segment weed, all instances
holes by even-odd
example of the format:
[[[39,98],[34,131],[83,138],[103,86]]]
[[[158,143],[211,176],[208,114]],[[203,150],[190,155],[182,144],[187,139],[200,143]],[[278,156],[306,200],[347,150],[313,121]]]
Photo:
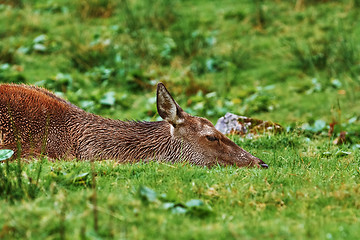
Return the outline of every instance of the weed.
[[[176,53],[188,58],[199,54],[202,49],[206,48],[210,44],[206,41],[207,35],[206,37],[207,33],[200,29],[200,25],[199,21],[193,20],[189,20],[174,24],[170,30],[172,38],[174,41],[176,46],[175,53]]]
[[[38,180],[41,173],[42,167],[42,161],[39,165],[36,175],[36,180],[34,183],[34,179],[26,174],[23,174],[23,167],[21,163],[21,159],[17,157],[16,164],[9,164],[8,160],[14,153],[13,151],[4,149],[0,149],[0,161],[6,161],[4,170],[4,164],[0,164],[0,176],[1,180],[0,187],[0,199],[4,199],[12,203],[17,200],[24,199],[33,199],[36,197],[39,190],[38,184],[39,182]]]
[[[122,0],[121,3],[123,7],[122,9],[124,14],[124,22],[128,32],[131,34],[136,33],[140,30],[145,28],[154,29],[162,31],[167,29],[174,23],[175,23],[178,17],[178,14],[176,10],[177,2],[179,1],[163,0],[149,1],[131,2],[126,0]]]
[[[111,39],[103,39],[100,35],[96,34],[93,37],[83,36],[79,32],[78,35],[69,39],[69,46],[66,52],[70,59],[72,60],[74,67],[80,71],[85,72],[95,67],[98,67],[102,65],[111,65],[114,63],[117,52],[111,44]]]
[[[81,0],[77,2],[77,10],[82,19],[95,18],[106,18],[111,17],[114,13],[114,11],[117,7],[117,1],[113,0]]]
[[[21,72],[22,72],[22,68],[20,66],[16,65],[11,65],[7,63],[0,65],[0,82],[7,83],[5,82],[12,83],[25,83],[26,81],[26,79]]]
[[[24,0],[2,0],[1,2],[0,0],[0,4],[6,4],[16,7],[22,7],[24,6],[23,1]]]
[[[4,46],[5,45],[0,45],[0,63],[16,64],[16,57],[13,49],[9,49]]]
[[[265,27],[266,21],[264,9],[263,4],[264,1],[262,0],[255,0],[254,2],[253,0],[254,13],[255,11],[253,21],[254,26],[255,26],[261,29]]]

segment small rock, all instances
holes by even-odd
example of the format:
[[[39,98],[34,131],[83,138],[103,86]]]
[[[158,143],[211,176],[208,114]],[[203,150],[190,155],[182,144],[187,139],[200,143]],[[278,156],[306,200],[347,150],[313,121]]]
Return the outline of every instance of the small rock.
[[[249,118],[244,116],[241,116],[230,113],[226,113],[225,116],[220,118],[216,123],[215,128],[219,131],[224,134],[235,134],[244,136],[249,134],[256,135],[260,133],[269,132],[273,132],[273,133],[282,131],[284,129],[279,124],[269,121],[265,121],[253,118]]]

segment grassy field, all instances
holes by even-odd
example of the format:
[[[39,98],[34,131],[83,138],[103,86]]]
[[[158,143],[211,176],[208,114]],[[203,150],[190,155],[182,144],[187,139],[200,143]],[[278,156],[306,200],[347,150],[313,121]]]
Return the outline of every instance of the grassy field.
[[[9,82],[34,84],[48,88],[86,110],[107,117],[125,119],[159,120],[156,110],[155,95],[156,82],[163,82],[183,108],[191,114],[207,117],[214,122],[227,112],[278,122],[286,129],[281,135],[262,134],[251,140],[232,136],[236,143],[269,164],[270,169],[203,168],[186,164],[171,165],[160,163],[118,164],[110,161],[96,162],[53,162],[43,159],[30,162],[18,161],[9,163],[4,160],[0,165],[0,239],[294,239],[360,239],[360,24],[360,0],[325,1],[305,0],[281,1],[244,0],[204,1],[156,0],[152,1],[126,0],[58,0],[0,0],[0,82]],[[346,133],[345,144],[333,144],[342,131]]]
[[[337,149],[331,147],[332,155],[323,158],[324,144],[317,141],[307,142],[297,136],[287,135],[260,139],[255,144],[249,139],[242,144],[260,157],[267,160],[270,166],[269,170],[225,168],[219,167],[210,169],[181,164],[171,165],[158,163],[125,165],[109,161],[97,162],[93,164],[86,162],[49,162],[45,160],[22,165],[21,179],[17,177],[19,173],[17,163],[10,164],[6,183],[2,182],[2,193],[0,223],[2,227],[0,234],[1,239],[100,239],[104,238],[125,239],[317,239],[359,239],[360,218],[359,150],[349,155],[336,154]],[[96,173],[94,186],[92,172]],[[347,147],[340,150],[347,152]],[[3,174],[7,171],[4,165]]]

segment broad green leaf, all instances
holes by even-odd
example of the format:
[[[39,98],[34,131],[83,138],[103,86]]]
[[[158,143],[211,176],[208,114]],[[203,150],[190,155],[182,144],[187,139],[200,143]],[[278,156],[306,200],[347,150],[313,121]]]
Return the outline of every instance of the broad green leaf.
[[[89,174],[89,172],[85,172],[87,173],[82,173],[77,175],[72,178],[72,182],[78,182],[86,180],[86,179]]]
[[[4,149],[0,150],[0,161],[3,161],[10,158],[14,153],[14,151],[9,149]]]
[[[45,45],[38,43],[36,44],[34,44],[33,49],[37,51],[42,52],[46,51],[46,49],[47,49]]]
[[[108,92],[100,99],[100,103],[104,105],[106,105],[113,106],[115,103],[115,92],[111,91],[109,92]]]
[[[153,190],[145,186],[140,186],[139,190],[139,194],[142,200],[146,202],[155,202],[157,199],[157,193]]]
[[[45,34],[42,34],[38,36],[33,39],[33,42],[36,43],[44,43],[42,42],[46,41],[47,37]]]
[[[336,152],[335,155],[336,156],[346,156],[351,154],[351,152],[349,152],[340,150]]]
[[[196,199],[192,199],[185,203],[185,207],[186,206],[190,208],[193,207],[197,207],[204,206],[204,202],[202,200]]]
[[[189,200],[185,205],[187,208],[188,206],[188,213],[192,215],[200,217],[204,217],[209,215],[213,213],[212,208],[204,203],[202,200],[196,199],[191,199],[193,200]]]
[[[353,117],[347,121],[349,122],[347,123],[352,124],[357,121],[357,117]]]
[[[323,130],[326,126],[326,122],[323,120],[316,120],[314,124],[314,131],[318,132]]]
[[[166,210],[174,208],[175,204],[176,203],[169,202],[165,202],[164,204],[163,202],[162,208]]]
[[[187,209],[184,208],[180,206],[177,206],[171,209],[171,213],[176,214],[183,214],[187,212]]]

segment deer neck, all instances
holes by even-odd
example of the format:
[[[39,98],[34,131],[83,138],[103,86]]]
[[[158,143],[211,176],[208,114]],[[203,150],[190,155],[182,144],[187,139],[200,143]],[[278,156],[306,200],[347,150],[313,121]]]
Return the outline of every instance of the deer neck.
[[[77,157],[81,159],[114,159],[123,162],[135,162],[140,160],[147,161],[151,160],[170,161],[172,162],[190,159],[186,155],[186,149],[189,148],[184,142],[173,137],[172,132],[172,127],[167,121],[149,122],[123,121],[107,119],[102,117],[90,114],[87,118],[85,124],[78,124],[78,129],[80,128],[74,136],[77,143]]]

